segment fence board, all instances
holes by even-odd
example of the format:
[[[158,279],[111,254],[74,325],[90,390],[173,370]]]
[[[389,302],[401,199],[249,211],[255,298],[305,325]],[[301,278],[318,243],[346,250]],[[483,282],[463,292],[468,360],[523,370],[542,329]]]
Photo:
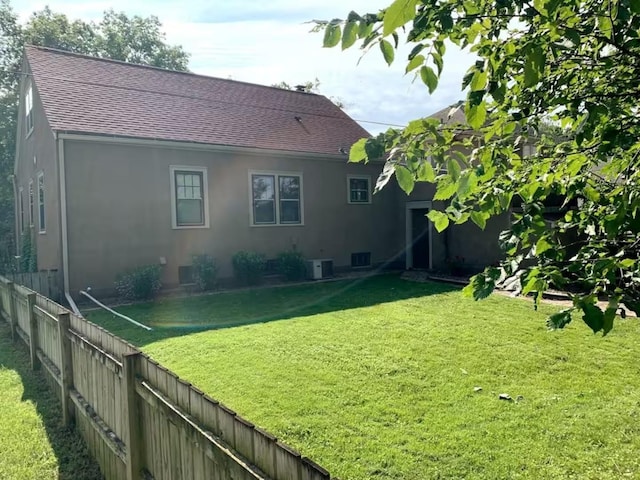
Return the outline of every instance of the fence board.
[[[139,352],[135,347],[100,327],[76,315],[69,315],[68,347],[71,361],[66,365],[62,356],[58,316],[70,313],[57,303],[38,294],[33,297],[35,306],[30,308],[25,296],[32,293],[30,289],[17,285],[12,297],[10,283],[0,276],[0,311],[28,341],[29,332],[34,332],[37,357],[55,394],[59,397],[64,383],[76,420],[75,425],[108,480],[139,477],[136,473],[146,472],[143,477],[158,480],[201,479],[236,480],[329,480],[328,472],[240,417],[233,411],[208,396],[143,354],[136,356],[135,388],[124,388],[123,356]],[[41,291],[52,286],[47,274],[27,279],[32,287]],[[138,456],[140,464],[137,472],[127,468],[128,454]],[[133,442],[132,435],[140,437],[138,452],[128,451],[126,441]],[[11,299],[15,298],[15,312],[12,312]],[[33,326],[28,322],[31,310]]]

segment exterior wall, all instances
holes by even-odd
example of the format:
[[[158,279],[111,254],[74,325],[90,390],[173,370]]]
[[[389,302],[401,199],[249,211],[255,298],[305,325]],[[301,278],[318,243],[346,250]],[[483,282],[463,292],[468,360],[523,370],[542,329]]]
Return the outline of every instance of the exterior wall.
[[[36,242],[38,265],[39,270],[62,268],[62,259],[60,221],[59,184],[56,149],[56,140],[47,120],[37,89],[37,85],[33,83],[33,107],[34,127],[32,132],[27,136],[24,104],[25,96],[30,80],[23,80],[21,84],[21,90],[17,142],[19,142],[16,177],[16,193],[21,186],[23,191],[25,231],[29,224],[29,181],[33,180],[34,198],[33,238]],[[45,206],[45,233],[39,233],[38,196],[38,176],[40,172],[44,172]],[[16,198],[17,213],[16,230],[19,237],[19,204]],[[27,64],[23,68],[28,69]],[[28,79],[32,77],[22,76]]]
[[[168,287],[178,284],[178,266],[190,264],[191,254],[208,253],[215,257],[220,267],[219,277],[232,276],[231,256],[242,249],[262,252],[272,259],[281,251],[296,248],[308,258],[333,258],[335,267],[350,266],[352,252],[370,251],[373,265],[391,261],[405,247],[396,239],[397,188],[391,187],[372,197],[372,204],[349,204],[347,200],[347,174],[369,175],[373,186],[381,169],[380,165],[347,164],[345,159],[310,158],[217,152],[191,149],[141,146],[71,140],[64,140],[64,147],[68,226],[70,290],[73,295],[90,285],[97,294],[109,294],[117,274],[135,266],[160,263],[160,256],[166,259],[163,275],[163,283]],[[249,173],[253,170],[302,173],[303,225],[279,226],[250,226]],[[171,217],[170,165],[207,167],[210,228],[172,229]]]

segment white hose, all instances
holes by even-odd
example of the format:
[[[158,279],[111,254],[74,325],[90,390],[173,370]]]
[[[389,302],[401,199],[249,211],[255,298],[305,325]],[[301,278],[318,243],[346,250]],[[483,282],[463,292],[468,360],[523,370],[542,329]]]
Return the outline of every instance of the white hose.
[[[108,311],[114,315],[123,319],[127,321],[148,331],[152,331],[152,328],[142,324],[124,315],[119,313],[103,304],[96,299],[85,291],[80,291],[80,294],[85,296],[98,305]]]

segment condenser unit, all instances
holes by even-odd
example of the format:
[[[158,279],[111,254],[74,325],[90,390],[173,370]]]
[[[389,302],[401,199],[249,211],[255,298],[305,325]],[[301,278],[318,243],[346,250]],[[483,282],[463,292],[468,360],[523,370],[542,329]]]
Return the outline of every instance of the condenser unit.
[[[329,259],[315,259],[307,261],[307,274],[308,278],[316,280],[327,278],[333,276],[333,260]]]

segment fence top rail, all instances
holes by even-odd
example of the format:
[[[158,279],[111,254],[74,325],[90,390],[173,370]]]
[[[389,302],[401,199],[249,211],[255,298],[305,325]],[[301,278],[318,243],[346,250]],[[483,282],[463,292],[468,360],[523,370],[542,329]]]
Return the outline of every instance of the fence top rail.
[[[212,433],[205,430],[198,425],[189,415],[185,414],[177,407],[169,401],[158,391],[146,381],[138,377],[136,379],[138,384],[152,395],[167,408],[180,418],[187,424],[214,445],[220,451],[231,459],[248,473],[253,478],[257,480],[269,480],[269,478],[258,472],[251,465],[241,458],[225,445],[218,440]]]
[[[69,332],[72,336],[76,338],[89,347],[116,365],[121,369],[124,365],[119,360],[109,353],[96,345],[79,333],[71,329],[70,328]]]
[[[42,314],[47,318],[55,322],[56,323],[58,323],[58,318],[54,315],[37,305],[34,305],[34,309]]]

